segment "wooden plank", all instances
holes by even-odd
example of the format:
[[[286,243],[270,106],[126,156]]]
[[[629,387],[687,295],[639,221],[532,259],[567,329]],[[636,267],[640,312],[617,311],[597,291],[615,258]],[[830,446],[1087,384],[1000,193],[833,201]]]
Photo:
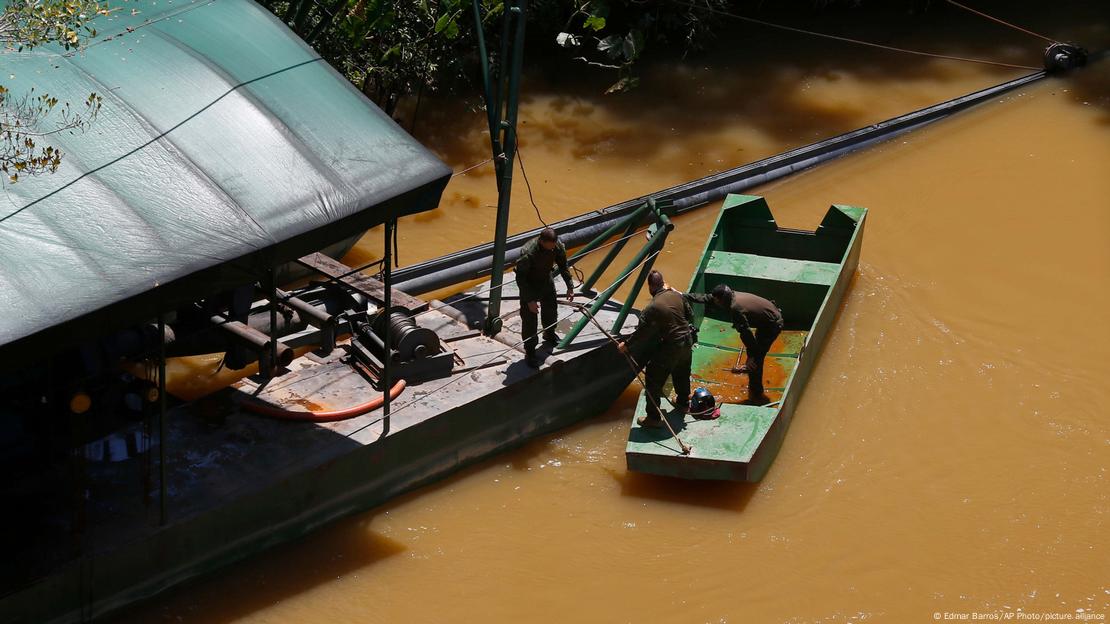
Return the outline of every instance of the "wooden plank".
[[[756,279],[829,286],[834,283],[841,270],[840,264],[779,257],[770,257],[747,253],[726,251],[711,252],[705,271],[709,273],[743,276]]]
[[[299,263],[324,275],[339,281],[353,290],[380,303],[384,302],[385,296],[384,284],[380,281],[367,276],[359,272],[352,273],[352,268],[324,254],[317,252],[298,259]],[[405,308],[411,315],[426,310],[429,306],[428,302],[418,299],[393,288],[391,305]]]

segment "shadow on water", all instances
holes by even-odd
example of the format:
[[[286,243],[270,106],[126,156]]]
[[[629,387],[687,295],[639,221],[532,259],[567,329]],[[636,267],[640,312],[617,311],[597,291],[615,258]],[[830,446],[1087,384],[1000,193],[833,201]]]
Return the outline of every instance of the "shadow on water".
[[[519,135],[525,152],[529,141],[569,142],[574,156],[625,154],[630,158],[648,158],[675,140],[692,149],[710,148],[721,126],[741,120],[783,144],[802,144],[875,121],[869,101],[831,102],[805,96],[811,82],[858,81],[896,86],[906,80],[947,80],[953,75],[950,62],[873,49],[726,20],[713,50],[677,62],[646,59],[638,66],[640,87],[623,95],[602,94],[614,77],[608,72],[586,68],[542,43],[531,47],[528,73],[522,87],[523,116]],[[779,11],[756,11],[764,19],[885,43],[1039,67],[1041,44],[1033,38],[939,7],[913,17],[893,11],[792,13]],[[416,137],[437,150],[456,169],[489,157],[484,120],[476,93],[468,97],[440,97],[421,110]],[[542,119],[529,119],[526,110],[540,99],[551,99],[551,114]],[[999,81],[1020,74],[1021,70],[982,66]],[[753,159],[741,145],[726,167]],[[595,113],[602,111],[617,124],[595,124]],[[482,168],[469,175],[492,176],[491,168]],[[1011,11],[1020,19],[1023,11]]]
[[[626,471],[609,470],[609,475],[621,486],[621,495],[661,502],[711,508],[739,512],[743,511],[759,487],[759,483],[742,483],[718,481],[699,481],[643,474]]]
[[[966,87],[957,87],[967,75],[960,64],[774,30],[726,19],[714,49],[678,62],[646,59],[638,66],[640,86],[627,94],[603,95],[611,74],[587,68],[539,44],[530,48],[529,68],[522,87],[521,150],[526,153],[529,142],[562,144],[576,160],[621,159],[633,162],[661,156],[708,170],[730,168],[768,155],[766,145],[741,136],[722,146],[719,133],[723,126],[743,126],[772,141],[775,150],[809,143],[908,111],[883,109],[883,90],[900,90],[910,81],[936,83],[937,101],[963,94]],[[903,10],[800,12],[765,10],[755,12],[762,19],[912,49],[1040,67],[1043,41],[936,2],[924,14],[910,15]],[[489,157],[485,120],[477,95],[440,97],[421,110],[416,136],[457,170]],[[1068,10],[1045,11],[1043,3],[1026,1],[986,8],[1055,37],[1077,40],[1095,50],[1106,47],[1110,34],[1084,23],[1077,15],[1101,16],[1095,3],[1072,0]],[[979,65],[981,87],[1021,75],[1025,70]],[[1077,79],[1080,90],[1096,87],[1102,82],[1085,76]],[[467,175],[492,178],[492,167],[480,167]],[[681,154],[668,149],[681,142]],[[536,109],[542,116],[530,117],[528,109]]]
[[[157,604],[142,606],[123,613],[109,621],[118,623],[159,621],[202,622],[209,624],[222,624],[236,621],[380,561],[405,552],[406,548],[402,543],[377,533],[369,528],[372,516],[367,513],[335,522],[301,539],[222,569],[217,576],[193,581],[156,600]],[[225,595],[227,578],[235,578],[236,596],[231,600]],[[212,604],[220,605],[218,609],[209,609]]]
[[[1093,108],[1096,112],[1098,121],[1103,124],[1110,125],[1110,51],[1089,66],[1081,70],[1074,72],[1068,76],[1058,79],[1060,89],[1068,89],[1069,100],[1076,105]],[[1054,91],[1058,92],[1054,86]]]

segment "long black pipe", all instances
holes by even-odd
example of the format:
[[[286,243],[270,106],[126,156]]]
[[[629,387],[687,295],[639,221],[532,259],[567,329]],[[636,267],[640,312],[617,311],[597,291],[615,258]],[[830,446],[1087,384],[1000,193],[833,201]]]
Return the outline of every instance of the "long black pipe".
[[[862,148],[887,140],[994,98],[1003,93],[1028,85],[1045,77],[1046,71],[1038,71],[1028,75],[872,125],[742,166],[571,218],[552,225],[568,248],[583,245],[638,207],[649,197],[673,202],[676,215],[721,199],[726,195],[769,182]],[[486,276],[491,272],[493,244],[488,243],[393,271],[394,287],[410,294],[422,294],[457,283]],[[524,244],[539,233],[539,228],[507,238],[504,264],[508,267],[515,262]]]

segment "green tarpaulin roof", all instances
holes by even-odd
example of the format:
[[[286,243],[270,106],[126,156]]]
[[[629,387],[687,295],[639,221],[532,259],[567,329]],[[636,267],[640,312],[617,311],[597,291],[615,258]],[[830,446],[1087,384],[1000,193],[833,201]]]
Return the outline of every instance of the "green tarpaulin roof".
[[[434,209],[451,171],[371,103],[266,10],[248,0],[131,0],[111,3],[116,12],[96,19],[97,38],[82,52],[67,55],[59,48],[0,52],[0,82],[16,96],[33,88],[78,106],[93,91],[103,96],[103,108],[87,133],[52,135],[48,141],[66,153],[58,173],[23,178],[0,188],[0,352],[9,355],[32,344],[49,346],[153,316],[158,308],[253,280],[272,263],[282,263],[400,215]]]

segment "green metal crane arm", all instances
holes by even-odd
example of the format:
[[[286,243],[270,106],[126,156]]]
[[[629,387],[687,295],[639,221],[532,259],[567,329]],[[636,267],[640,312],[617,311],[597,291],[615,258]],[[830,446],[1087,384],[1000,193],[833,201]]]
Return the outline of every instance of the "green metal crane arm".
[[[590,317],[596,314],[603,305],[607,303],[640,263],[644,262],[653,251],[661,250],[667,235],[673,228],[673,224],[663,215],[662,220],[654,226],[654,230],[651,234],[648,241],[628,264],[615,282],[598,295],[590,306],[588,314],[584,314],[558,344],[558,348],[567,348],[590,321]],[[636,298],[645,278],[650,270],[650,266],[656,257],[652,256],[646,263],[628,296],[622,311],[620,326],[631,308],[631,304]],[[619,326],[615,325],[614,331],[619,331]]]

